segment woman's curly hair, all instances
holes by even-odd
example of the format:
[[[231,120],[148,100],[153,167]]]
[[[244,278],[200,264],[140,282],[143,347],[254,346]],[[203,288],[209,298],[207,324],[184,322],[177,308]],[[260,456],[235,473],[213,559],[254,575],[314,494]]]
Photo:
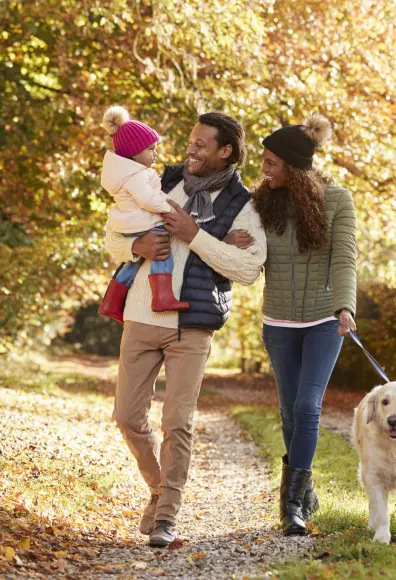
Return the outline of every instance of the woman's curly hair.
[[[263,227],[268,231],[273,231],[279,236],[285,231],[288,217],[292,217],[296,224],[296,235],[300,253],[304,253],[312,249],[321,249],[327,240],[327,228],[324,210],[324,198],[326,185],[333,183],[333,179],[316,169],[304,170],[285,164],[286,183],[285,189],[274,191],[269,188],[267,182],[264,178],[253,193],[253,202],[255,209],[259,215]]]

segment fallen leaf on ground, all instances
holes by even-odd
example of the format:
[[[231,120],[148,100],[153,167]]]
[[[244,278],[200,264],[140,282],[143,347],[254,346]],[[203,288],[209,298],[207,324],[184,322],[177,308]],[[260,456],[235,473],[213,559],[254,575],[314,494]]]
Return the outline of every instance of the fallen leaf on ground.
[[[17,566],[23,566],[24,564],[21,559],[20,559],[18,555],[15,555],[14,557],[14,561]]]
[[[192,559],[195,561],[200,560],[206,557],[206,553],[204,552],[199,552],[192,555]]]
[[[30,537],[27,537],[23,539],[17,544],[18,546],[19,547],[25,549],[30,549]]]
[[[53,566],[59,569],[66,569],[68,566],[67,562],[64,560],[60,559],[60,560],[53,562],[52,565]]]
[[[269,540],[270,540],[270,536],[265,536],[267,537],[260,538],[259,537],[256,541],[257,544],[261,544]]]
[[[149,565],[145,562],[136,562],[134,567],[138,570],[146,570],[148,566]]]
[[[320,534],[320,531],[318,527],[317,526],[313,526],[312,530],[311,531],[311,535],[316,536]]]
[[[178,538],[177,537],[174,541],[169,544],[168,548],[172,550],[176,550],[182,548],[183,544],[183,542]]]
[[[7,562],[11,562],[14,559],[15,555],[15,551],[12,547],[8,546],[5,546],[4,549],[4,554],[7,561]]]
[[[150,568],[146,571],[152,576],[159,577],[165,576],[166,574],[164,569],[160,567],[156,568]]]

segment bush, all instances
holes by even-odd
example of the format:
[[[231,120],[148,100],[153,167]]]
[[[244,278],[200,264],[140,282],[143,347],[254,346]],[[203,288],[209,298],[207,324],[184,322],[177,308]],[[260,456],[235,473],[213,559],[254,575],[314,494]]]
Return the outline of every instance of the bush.
[[[388,287],[384,284],[374,284],[367,287],[359,289],[358,294],[357,331],[358,335],[366,349],[373,355],[383,368],[391,380],[396,377],[396,320],[394,316],[394,310],[396,302],[396,289]],[[341,384],[368,389],[382,381],[373,369],[363,353],[352,340],[346,337],[342,350],[332,377],[332,383]]]
[[[98,314],[98,304],[94,303],[81,308],[77,311],[74,322],[65,334],[64,339],[65,342],[76,346],[84,352],[106,356],[119,356],[121,336],[122,335],[123,325],[109,318],[105,318]]]

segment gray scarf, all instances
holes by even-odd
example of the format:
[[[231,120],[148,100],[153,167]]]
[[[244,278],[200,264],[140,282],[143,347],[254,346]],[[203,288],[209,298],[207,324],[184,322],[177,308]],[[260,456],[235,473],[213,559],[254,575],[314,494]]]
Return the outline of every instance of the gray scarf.
[[[184,190],[189,198],[183,209],[195,219],[197,223],[202,223],[210,221],[215,218],[212,202],[209,194],[214,191],[223,189],[232,178],[235,171],[235,166],[231,165],[221,172],[212,176],[202,177],[189,173],[187,168],[188,162],[185,165],[183,173],[184,181]]]

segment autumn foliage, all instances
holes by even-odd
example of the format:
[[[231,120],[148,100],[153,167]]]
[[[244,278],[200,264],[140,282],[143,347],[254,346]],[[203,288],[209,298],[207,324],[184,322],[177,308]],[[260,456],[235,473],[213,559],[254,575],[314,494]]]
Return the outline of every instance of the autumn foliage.
[[[317,162],[353,191],[359,218],[359,281],[379,280],[389,288],[395,285],[395,236],[396,208],[392,186],[395,143],[394,121],[396,117],[394,55],[396,6],[387,1],[308,0],[304,2],[262,0],[252,3],[245,0],[199,2],[195,0],[112,0],[81,2],[74,0],[8,0],[0,5],[0,148],[0,220],[1,322],[5,346],[16,339],[32,340],[53,334],[63,314],[100,297],[110,270],[103,249],[103,232],[109,200],[97,179],[106,145],[100,124],[104,108],[113,103],[126,103],[133,116],[152,125],[163,137],[161,164],[182,161],[189,133],[199,111],[221,109],[243,120],[248,137],[248,160],[242,175],[249,185],[259,173],[262,149],[259,138],[283,124],[299,122],[313,109],[328,116],[334,128],[334,141],[319,154]],[[254,326],[257,333],[260,286],[251,300],[240,299],[245,332]]]

